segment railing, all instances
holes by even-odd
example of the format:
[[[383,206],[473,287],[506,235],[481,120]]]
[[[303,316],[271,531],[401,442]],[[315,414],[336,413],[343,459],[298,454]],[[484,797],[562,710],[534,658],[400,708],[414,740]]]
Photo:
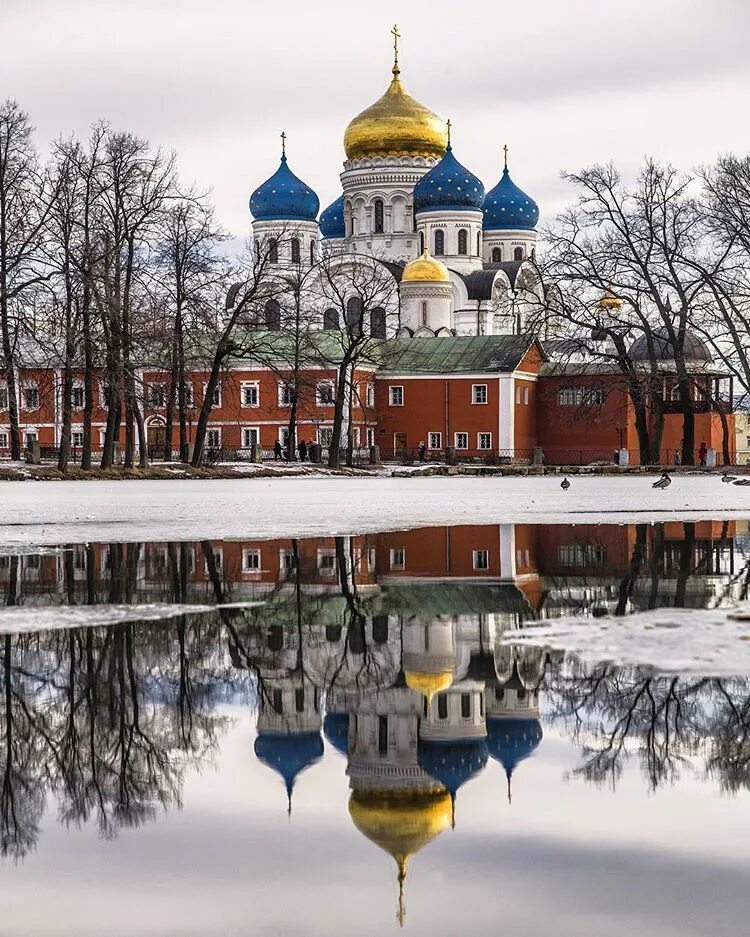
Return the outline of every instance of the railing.
[[[442,448],[438,449],[426,449],[420,452],[419,448],[402,448],[388,449],[381,447],[380,452],[381,461],[409,465],[436,463],[502,465],[517,464],[528,464],[532,461],[533,449],[486,449],[458,450]]]

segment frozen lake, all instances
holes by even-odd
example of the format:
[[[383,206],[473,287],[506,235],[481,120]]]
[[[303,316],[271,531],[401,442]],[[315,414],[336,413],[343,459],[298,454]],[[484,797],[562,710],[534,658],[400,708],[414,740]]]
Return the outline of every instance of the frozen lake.
[[[750,805],[750,623],[730,618],[749,598],[750,552],[747,523],[727,514],[699,520],[593,523],[584,519],[618,490],[607,480],[583,480],[565,502],[555,485],[544,487],[549,512],[573,509],[574,520],[507,519],[535,499],[530,485],[444,479],[435,484],[335,484],[343,527],[365,528],[359,535],[288,535],[293,526],[324,524],[327,484],[13,484],[34,523],[5,529],[0,569],[0,875],[3,887],[2,933],[18,937],[165,937],[301,933],[339,936],[408,933],[421,937],[485,932],[499,925],[523,937],[631,937],[633,932],[688,937],[745,932]],[[690,496],[697,517],[712,496],[741,512],[741,493],[703,479]],[[472,522],[413,528],[458,492]],[[380,490],[380,520],[398,512],[403,529],[378,525],[378,512],[354,497]],[[96,529],[116,535],[75,543],[81,533]],[[649,484],[638,488],[642,506],[656,503]],[[139,527],[159,531],[152,540],[133,540]],[[673,491],[659,509],[678,508]],[[200,528],[199,540],[175,535]],[[227,535],[209,534],[224,522]]]

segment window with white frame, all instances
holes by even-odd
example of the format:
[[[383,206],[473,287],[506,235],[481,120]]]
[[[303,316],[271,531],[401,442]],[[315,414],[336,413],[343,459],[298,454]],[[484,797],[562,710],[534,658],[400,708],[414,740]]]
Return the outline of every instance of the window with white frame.
[[[375,403],[375,384],[369,381],[366,385],[365,403],[368,408],[374,407]]]
[[[292,405],[293,399],[293,389],[287,382],[278,382],[278,405],[282,407],[288,407]]]
[[[489,569],[489,551],[486,549],[481,549],[477,550],[473,550],[473,569],[479,571],[485,571]]]
[[[319,445],[323,447],[329,447],[332,440],[333,428],[329,426],[323,426],[317,428],[317,437]]]
[[[336,555],[334,550],[319,549],[317,553],[317,568],[321,575],[332,576],[336,573]]]
[[[316,402],[318,406],[333,406],[335,401],[334,383],[330,381],[323,381],[316,384]]]
[[[34,411],[39,409],[40,401],[39,389],[36,384],[26,384],[23,389],[23,406],[26,411]]]
[[[9,449],[9,437],[7,431],[3,430],[0,430],[0,450]]]
[[[222,443],[221,428],[209,428],[206,433],[206,446],[210,449],[216,449],[221,448]]]
[[[366,431],[367,439],[367,446],[371,447],[375,445],[375,432],[373,428],[368,427]]]
[[[286,426],[279,428],[278,434],[278,438],[281,445],[286,450],[289,440],[289,428]]]
[[[103,448],[105,443],[106,435],[106,429],[99,429],[99,448]]]
[[[207,549],[210,553],[213,561],[213,565],[217,573],[221,573],[223,569],[223,549],[219,547],[215,547],[209,544]],[[208,556],[207,555],[205,561],[206,572],[210,573],[210,565]]]
[[[221,384],[217,383],[216,387],[214,388],[212,400],[212,407],[220,407],[222,399],[222,393]],[[204,383],[204,397],[206,393],[208,385]]]
[[[477,433],[477,448],[481,450],[488,450],[492,449],[492,434],[488,432]]]
[[[404,389],[403,385],[393,385],[389,387],[389,406],[404,406]]]
[[[193,383],[186,381],[184,385],[185,403],[186,408],[193,408],[194,402]],[[179,393],[179,387],[178,389],[178,395]]]
[[[369,546],[367,549],[367,563],[369,572],[374,572],[376,567],[376,547]]]
[[[472,404],[487,404],[488,400],[487,384],[472,384]]]
[[[248,449],[259,444],[260,433],[258,427],[242,427],[242,447]]]
[[[454,448],[458,450],[468,450],[468,445],[469,437],[467,432],[455,432],[454,435]]]
[[[605,400],[605,392],[603,388],[594,387],[583,385],[578,385],[573,387],[562,387],[558,389],[558,406],[591,406],[602,405]]]
[[[154,383],[149,386],[149,402],[151,407],[157,408],[161,408],[165,406],[165,386],[161,383]]]
[[[522,389],[520,385],[516,385],[515,392],[515,402],[517,405],[521,405],[522,393]]]
[[[294,552],[290,550],[282,549],[279,552],[279,567],[281,572],[288,573],[292,571],[296,568],[296,558]]]
[[[38,433],[34,430],[30,430],[25,432],[24,437],[24,445],[27,449],[32,444],[38,442]]]
[[[256,381],[243,381],[241,384],[241,405],[244,407],[258,407],[260,404],[259,383]]]
[[[77,430],[71,432],[71,444],[73,448],[83,448],[83,432]]]
[[[395,570],[401,570],[405,569],[405,548],[392,548],[390,551],[390,569]]]
[[[428,449],[442,449],[442,433],[438,432],[428,432]]]
[[[80,410],[84,408],[85,400],[84,386],[80,384],[75,384],[72,389],[72,407],[76,410]]]
[[[242,550],[242,571],[248,573],[256,573],[261,571],[261,553],[260,549],[251,548],[247,548]]]
[[[558,561],[560,566],[575,567],[600,567],[605,565],[607,557],[606,547],[600,544],[561,544],[558,548]]]
[[[0,411],[8,411],[9,406],[8,390],[6,384],[0,384]]]
[[[99,383],[99,404],[100,408],[105,409],[108,405],[109,389],[107,384],[103,381]]]

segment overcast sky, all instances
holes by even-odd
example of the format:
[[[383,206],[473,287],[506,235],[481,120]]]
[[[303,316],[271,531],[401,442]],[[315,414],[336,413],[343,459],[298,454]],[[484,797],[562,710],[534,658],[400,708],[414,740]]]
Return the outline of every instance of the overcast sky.
[[[277,168],[280,130],[287,131],[290,166],[318,192],[323,207],[338,195],[345,126],[352,117],[382,94],[390,77],[392,24],[399,22],[402,75],[408,91],[438,114],[453,121],[455,154],[490,187],[500,178],[502,145],[508,142],[513,179],[540,203],[543,221],[550,221],[568,197],[559,171],[611,159],[629,173],[647,153],[688,169],[726,151],[750,152],[750,54],[750,4],[745,0],[630,0],[625,4],[588,0],[540,0],[524,3],[380,0],[376,5],[335,0],[286,0],[278,4],[251,0],[0,0],[0,96],[14,97],[31,113],[41,144],[70,130],[82,134],[100,117],[178,152],[181,176],[213,191],[219,219],[235,237],[248,233],[248,194]]]

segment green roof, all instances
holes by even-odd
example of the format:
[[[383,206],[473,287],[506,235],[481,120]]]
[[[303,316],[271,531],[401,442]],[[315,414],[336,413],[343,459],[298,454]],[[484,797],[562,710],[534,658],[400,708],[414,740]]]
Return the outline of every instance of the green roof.
[[[496,336],[459,336],[403,338],[388,341],[383,344],[381,372],[397,374],[414,373],[452,373],[485,371],[500,372],[511,372],[516,369],[536,339],[534,335],[500,335]]]

